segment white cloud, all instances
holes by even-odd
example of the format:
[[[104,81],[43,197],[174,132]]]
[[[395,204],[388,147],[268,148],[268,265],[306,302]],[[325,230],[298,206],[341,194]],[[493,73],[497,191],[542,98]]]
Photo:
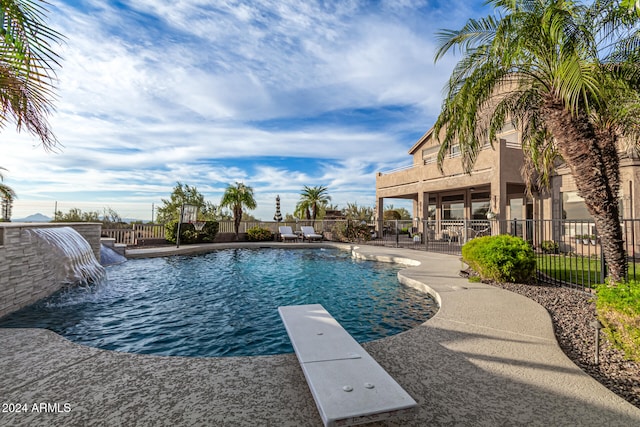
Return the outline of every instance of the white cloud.
[[[370,2],[350,1],[320,2],[283,1],[135,0],[124,1],[134,12],[105,1],[84,2],[84,12],[62,0],[56,0],[52,24],[67,37],[59,79],[59,97],[51,124],[62,145],[59,153],[45,153],[32,136],[3,130],[5,182],[18,192],[20,204],[34,200],[66,200],[85,204],[128,201],[148,219],[150,210],[146,205],[168,197],[177,180],[195,186],[216,204],[227,184],[241,180],[255,187],[262,217],[269,218],[275,193],[294,206],[303,185],[328,185],[337,205],[353,202],[373,204],[376,170],[392,168],[412,162],[406,151],[415,143],[406,135],[420,135],[430,127],[440,107],[442,86],[453,63],[449,57],[434,67],[435,31],[442,26],[457,28],[462,21],[461,15],[471,16],[467,2],[454,1],[437,10],[427,1],[383,1],[374,6]]]

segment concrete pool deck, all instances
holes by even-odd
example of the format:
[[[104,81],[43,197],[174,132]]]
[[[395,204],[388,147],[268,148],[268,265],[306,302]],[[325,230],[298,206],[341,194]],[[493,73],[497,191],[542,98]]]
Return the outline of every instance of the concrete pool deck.
[[[354,250],[357,257],[416,264],[401,271],[399,277],[403,283],[429,290],[441,301],[441,308],[434,317],[415,329],[362,345],[419,404],[413,415],[370,425],[401,426],[454,425],[624,426],[640,425],[640,410],[614,394],[575,366],[562,352],[555,339],[550,318],[544,308],[523,296],[481,283],[471,283],[457,275],[462,264],[456,256],[381,247],[363,246]],[[0,329],[0,426],[64,426],[87,425],[128,426],[322,426],[321,420],[295,355],[218,358],[163,357],[112,352],[77,345],[49,331],[32,329]],[[168,255],[172,252],[165,248],[139,251],[128,256]],[[15,409],[18,404],[23,412],[6,412]],[[302,244],[286,244],[296,248]]]

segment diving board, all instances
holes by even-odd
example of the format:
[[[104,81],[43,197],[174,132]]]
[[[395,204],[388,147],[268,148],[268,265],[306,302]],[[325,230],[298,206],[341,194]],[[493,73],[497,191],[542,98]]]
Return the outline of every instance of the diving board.
[[[355,425],[384,419],[411,411],[417,404],[409,394],[400,386],[320,304],[283,306],[278,309],[322,419],[326,427]]]

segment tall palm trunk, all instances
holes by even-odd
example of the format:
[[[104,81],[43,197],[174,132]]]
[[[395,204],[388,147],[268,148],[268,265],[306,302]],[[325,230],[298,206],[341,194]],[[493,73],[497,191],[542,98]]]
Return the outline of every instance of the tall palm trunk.
[[[236,240],[240,239],[239,238],[239,229],[241,221],[242,215],[242,207],[241,205],[237,205],[235,206],[234,207],[234,227]]]
[[[584,199],[586,207],[594,219],[602,244],[603,252],[609,268],[609,278],[615,284],[626,276],[626,264],[622,234],[622,230],[619,219],[618,192],[620,184],[619,173],[619,160],[614,136],[606,137],[604,133],[597,134],[593,126],[585,116],[575,116],[566,110],[562,101],[551,95],[544,101],[543,114],[546,118],[548,127],[556,140],[558,149],[573,176],[579,193]]]

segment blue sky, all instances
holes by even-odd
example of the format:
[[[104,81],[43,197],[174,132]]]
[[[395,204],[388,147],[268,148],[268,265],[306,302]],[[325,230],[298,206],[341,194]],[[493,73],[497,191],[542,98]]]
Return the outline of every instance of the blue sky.
[[[56,200],[60,211],[74,207],[86,210],[115,209],[121,216],[151,220],[152,204],[159,205],[171,192],[177,181],[197,187],[206,199],[217,205],[226,186],[240,181],[254,188],[258,208],[251,213],[264,220],[272,219],[276,194],[280,194],[283,213],[292,213],[303,186],[327,185],[333,204],[343,207],[349,202],[372,207],[375,202],[375,173],[411,164],[407,150],[431,127],[440,109],[443,89],[456,58],[450,56],[434,65],[437,30],[460,28],[468,18],[482,16],[482,1],[303,1],[281,0],[237,1],[183,0],[51,0],[49,23],[66,36],[66,43],[58,49],[63,59],[58,75],[58,99],[50,123],[61,145],[55,152],[46,152],[30,134],[17,132],[10,126],[2,130],[4,182],[18,193],[12,216],[16,219],[37,212],[52,216]],[[411,206],[397,201],[388,201],[396,206]]]

